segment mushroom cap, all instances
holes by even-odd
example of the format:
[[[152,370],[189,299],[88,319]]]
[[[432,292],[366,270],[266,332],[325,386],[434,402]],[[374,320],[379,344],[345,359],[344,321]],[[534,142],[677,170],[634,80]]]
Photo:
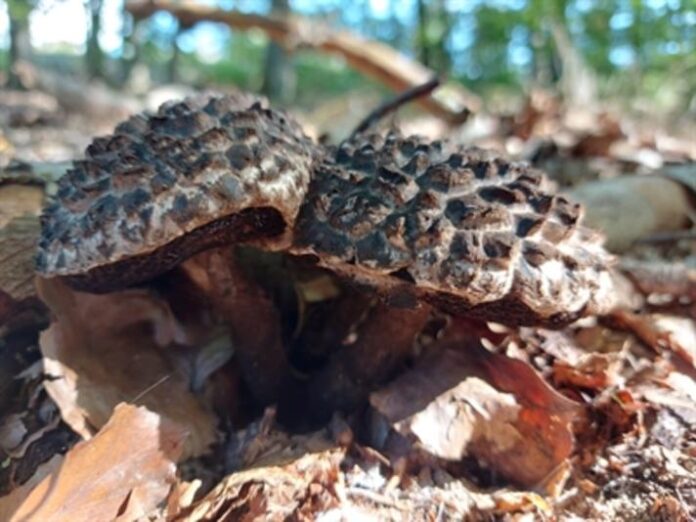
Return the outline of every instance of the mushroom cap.
[[[106,291],[131,285],[151,278],[173,267],[191,255],[210,247],[240,240],[262,242],[266,248],[277,248],[286,242],[308,185],[315,147],[289,115],[266,107],[264,100],[245,94],[202,96],[165,104],[154,114],[139,114],[120,124],[112,135],[95,139],[87,149],[85,160],[79,161],[59,180],[56,200],[46,208],[42,216],[42,232],[37,257],[37,271],[44,276],[64,276],[77,288],[95,291]]]
[[[440,141],[428,142],[416,137],[403,138],[392,131],[386,137],[376,134],[364,135],[342,144],[315,169],[306,200],[298,215],[293,253],[314,255],[322,266],[379,290],[396,301],[413,298],[422,299],[456,315],[468,315],[506,324],[561,325],[588,313],[602,312],[612,305],[612,286],[608,268],[612,261],[601,245],[601,236],[581,226],[581,207],[550,191],[546,178],[537,170],[480,151]]]

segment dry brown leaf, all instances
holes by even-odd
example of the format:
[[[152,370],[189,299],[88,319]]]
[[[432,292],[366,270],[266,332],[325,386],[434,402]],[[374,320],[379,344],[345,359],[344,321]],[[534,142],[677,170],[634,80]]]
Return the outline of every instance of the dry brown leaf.
[[[538,494],[531,492],[524,492],[502,491],[494,494],[493,497],[496,503],[496,510],[498,514],[536,511],[546,515],[551,515],[551,508],[546,500]]]
[[[132,520],[146,515],[165,499],[175,479],[175,461],[180,457],[186,431],[143,407],[120,404],[115,409],[112,418],[92,440],[76,444],[42,481],[31,490],[14,511],[1,511],[6,503],[0,501],[0,519],[9,521],[44,520],[73,522],[102,520]]]
[[[195,479],[191,482],[179,481],[173,486],[170,494],[167,500],[167,518],[172,519],[185,509],[192,505],[196,494],[202,485],[202,481],[199,479]]]
[[[696,368],[696,323],[693,319],[657,314],[635,314],[627,311],[619,310],[613,313],[612,317],[620,326],[629,330],[633,333],[642,341],[658,353],[662,353],[665,349],[673,351],[692,366]]]
[[[318,513],[335,507],[340,503],[336,490],[340,475],[339,465],[344,456],[344,449],[331,449],[322,452],[306,454],[284,466],[260,467],[230,475],[221,482],[205,497],[169,520],[192,522],[216,520],[275,521],[293,520],[304,521],[315,520]]]
[[[392,422],[395,429],[405,435],[414,435],[426,450],[439,457],[456,460],[470,454],[515,482],[528,487],[537,485],[568,457],[573,448],[573,440],[569,425],[579,411],[579,406],[553,390],[524,362],[489,352],[480,346],[461,350],[450,349],[418,366],[412,371],[403,375],[385,389],[372,395],[372,405]]]
[[[185,427],[189,432],[181,458],[203,454],[215,439],[215,418],[189,390],[189,381],[176,371],[165,350],[159,348],[158,344],[166,344],[183,336],[166,304],[144,291],[135,290],[99,295],[74,292],[58,280],[39,280],[37,284],[40,296],[52,310],[56,320],[41,334],[40,344],[44,360],[45,373],[50,377],[45,384],[47,391],[59,406],[63,419],[86,440],[109,419],[114,408],[121,401],[141,404]]]
[[[568,384],[579,387],[600,390],[617,385],[621,379],[619,372],[622,364],[621,360],[613,354],[601,354],[590,353],[580,357],[578,361],[572,365],[565,362],[556,361],[553,367],[553,379],[554,383],[559,385]]]

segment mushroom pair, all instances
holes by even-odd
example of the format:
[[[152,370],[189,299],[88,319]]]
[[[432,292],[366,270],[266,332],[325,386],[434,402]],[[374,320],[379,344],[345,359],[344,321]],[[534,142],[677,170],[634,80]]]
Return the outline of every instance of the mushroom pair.
[[[609,260],[596,234],[581,226],[581,207],[550,191],[542,174],[528,167],[454,144],[397,135],[362,134],[333,148],[313,143],[290,116],[265,106],[262,100],[246,95],[200,97],[163,105],[155,115],[138,115],[119,125],[112,136],[95,139],[82,159],[60,180],[57,197],[44,211],[36,268],[43,277],[61,277],[77,290],[107,292],[145,283],[173,269],[200,252],[235,244],[309,258],[342,278],[373,290],[393,305],[413,306],[422,301],[447,312],[512,325],[561,325],[587,314],[604,312],[611,304]]]

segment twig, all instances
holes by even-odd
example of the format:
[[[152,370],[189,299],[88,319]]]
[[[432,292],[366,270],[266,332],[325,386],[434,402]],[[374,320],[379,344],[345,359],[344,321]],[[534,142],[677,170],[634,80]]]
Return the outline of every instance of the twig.
[[[362,120],[351,134],[351,138],[367,130],[378,122],[382,118],[406,104],[418,98],[429,95],[435,89],[440,85],[440,79],[434,76],[431,80],[404,91],[395,97],[380,105],[370,113]]]
[[[138,400],[142,399],[145,395],[163,383],[170,378],[172,374],[167,374],[141,392],[129,402],[135,404]]]

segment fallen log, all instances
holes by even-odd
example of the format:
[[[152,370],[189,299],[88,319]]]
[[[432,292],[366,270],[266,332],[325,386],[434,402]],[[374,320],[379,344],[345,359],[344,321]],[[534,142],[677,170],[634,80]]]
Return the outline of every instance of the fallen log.
[[[232,28],[244,30],[259,29],[266,33],[268,37],[288,49],[314,49],[343,56],[349,65],[363,74],[384,84],[395,91],[405,91],[426,83],[436,75],[434,71],[400,53],[393,48],[380,42],[365,39],[348,31],[335,29],[313,19],[297,16],[279,18],[220,9],[191,2],[173,2],[169,0],[134,0],[126,3],[126,10],[137,20],[146,18],[158,11],[166,11],[176,17],[185,28],[202,21],[219,22]],[[480,100],[460,86],[449,85],[444,89],[418,100],[424,109],[452,124],[464,123],[471,112],[475,112],[480,107]]]

